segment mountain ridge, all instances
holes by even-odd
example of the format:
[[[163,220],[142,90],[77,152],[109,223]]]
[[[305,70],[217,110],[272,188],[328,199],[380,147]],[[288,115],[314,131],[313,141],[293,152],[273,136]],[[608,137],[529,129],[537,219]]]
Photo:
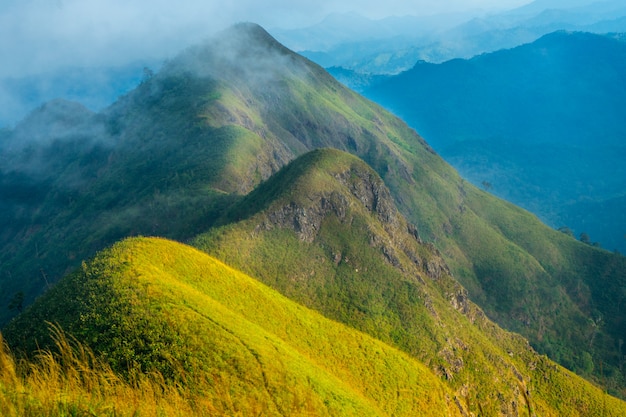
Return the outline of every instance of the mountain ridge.
[[[13,215],[7,219],[14,233],[1,242],[3,304],[8,305],[22,293],[25,307],[37,295],[96,252],[129,235],[157,235],[186,242],[222,223],[226,212],[237,209],[245,218],[246,208],[238,205],[249,193],[295,158],[317,148],[332,147],[356,155],[377,172],[398,210],[414,228],[400,226],[402,241],[387,245],[387,233],[373,215],[359,216],[360,225],[375,232],[373,241],[360,230],[349,231],[337,217],[328,221],[345,231],[339,236],[326,234],[335,254],[319,253],[329,271],[339,270],[355,280],[361,276],[345,261],[343,246],[359,254],[364,265],[386,255],[387,260],[375,267],[401,275],[393,266],[396,258],[409,271],[431,267],[432,275],[447,276],[443,261],[461,284],[450,282],[450,295],[461,309],[468,299],[477,302],[488,317],[530,339],[534,346],[592,379],[601,371],[592,364],[602,361],[605,374],[611,371],[611,393],[620,393],[620,362],[624,358],[617,340],[623,332],[620,286],[624,281],[623,262],[619,257],[581,243],[540,223],[535,217],[480,190],[463,180],[414,130],[373,103],[344,88],[320,67],[284,49],[267,52],[267,42],[243,29],[240,37],[219,36],[205,45],[187,51],[95,118],[107,146],[92,147],[99,135],[77,142],[58,141],[43,150],[60,168],[49,171],[54,187],[42,187],[42,195],[30,202],[3,202]],[[376,326],[363,312],[384,311],[384,295],[365,300],[357,292],[349,309],[364,321],[359,325]],[[304,225],[304,215],[281,207],[275,213],[293,227],[297,222],[308,239],[320,237]],[[273,228],[267,239],[276,239],[275,250],[283,250],[288,241],[297,249],[300,241],[286,229]],[[288,257],[273,266],[287,265],[295,271],[293,286],[307,277],[303,264],[291,264]],[[454,358],[448,352],[463,348],[453,344],[437,358],[449,374]],[[42,185],[22,171],[2,172],[2,180],[12,186],[18,173],[37,186]],[[343,203],[330,195],[317,213],[328,214],[323,207],[335,210]],[[368,187],[358,193],[371,203],[383,188]],[[419,269],[401,247],[406,244],[412,246],[421,265]],[[402,340],[405,329],[394,333],[386,323],[387,338]],[[255,63],[259,69],[272,69],[247,83],[247,75],[255,72]],[[68,181],[84,171],[91,174],[81,185]],[[262,246],[248,240],[250,233],[237,236],[252,250]],[[239,59],[248,66],[238,71],[223,71],[235,67]],[[363,240],[350,244],[350,233],[358,233]],[[417,241],[416,236],[437,248],[438,253]],[[596,324],[596,311],[604,317],[603,327]],[[359,288],[347,288],[336,297],[353,293]],[[219,51],[221,43],[240,50]],[[19,311],[3,311],[5,320]]]
[[[365,335],[350,330],[292,302],[254,280],[191,248],[175,242],[152,238],[134,238],[119,243],[99,255],[48,293],[5,331],[12,343],[25,337],[23,329],[30,329],[28,344],[38,341],[44,348],[47,338],[39,316],[54,320],[111,362],[117,372],[161,373],[166,380],[172,379],[181,385],[200,391],[211,412],[226,415],[236,410],[246,413],[260,410],[270,415],[310,413],[325,415],[413,415],[417,413],[428,415],[462,415],[462,411],[446,398],[447,388],[422,365],[405,355]],[[407,402],[396,397],[398,389],[413,396],[416,400]],[[65,299],[62,311],[53,309],[59,298]],[[225,391],[230,393],[230,404],[219,403],[226,400]]]
[[[107,358],[122,373],[159,371],[166,380],[179,381],[182,387],[193,383],[219,412],[219,391],[227,388],[239,410],[259,408],[272,415],[314,409],[323,414],[414,415],[463,415],[476,411],[507,415],[528,411],[546,414],[619,415],[626,405],[535,353],[521,337],[498,329],[467,297],[463,289],[445,269],[433,270],[435,262],[445,265],[433,247],[420,241],[395,208],[381,178],[361,160],[339,151],[323,149],[299,157],[264,183],[266,188],[280,190],[268,205],[261,202],[261,211],[237,224],[228,224],[198,239],[206,243],[216,238],[220,245],[230,245],[232,251],[215,251],[235,265],[257,266],[265,278],[288,278],[287,283],[308,285],[315,291],[297,291],[301,300],[327,293],[325,315],[345,324],[335,323],[281,296],[262,283],[193,248],[158,238],[133,238],[118,242],[78,268],[4,329],[9,342],[28,351],[46,346],[46,327],[43,318],[54,321]],[[308,216],[331,192],[337,204],[325,212],[313,240],[294,223],[273,214],[285,206]],[[255,245],[270,255],[258,260],[251,248]],[[394,258],[388,248],[404,246],[408,249]],[[283,262],[265,262],[284,249]],[[209,387],[201,381],[207,371],[214,382]],[[567,394],[555,395],[552,386],[566,388]],[[413,392],[410,402],[397,392]],[[378,188],[378,205],[369,197]],[[337,275],[323,273],[325,268],[336,268]],[[344,326],[349,322],[369,336]],[[395,321],[388,313],[393,311],[404,319]],[[300,271],[298,276],[285,276],[291,271]],[[317,271],[310,276],[309,266]]]

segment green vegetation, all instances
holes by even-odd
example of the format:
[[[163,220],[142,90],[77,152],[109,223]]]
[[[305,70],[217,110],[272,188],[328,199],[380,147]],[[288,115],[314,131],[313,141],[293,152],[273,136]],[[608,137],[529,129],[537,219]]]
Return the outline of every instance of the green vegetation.
[[[175,413],[169,402],[188,415],[278,414],[353,415],[459,415],[469,412],[494,415],[526,410],[542,415],[622,416],[626,405],[536,353],[520,337],[499,329],[470,301],[433,248],[420,242],[392,203],[391,196],[376,173],[356,157],[334,150],[320,150],[304,155],[279,172],[232,210],[246,219],[218,228],[198,238],[195,243],[248,271],[295,300],[317,309],[335,322],[282,296],[262,283],[189,246],[158,238],[137,238],[121,241],[68,275],[5,328],[4,333],[13,350],[33,359],[16,361],[6,350],[3,355],[2,403],[8,413],[21,414],[46,409],[53,415],[83,412],[116,415]],[[69,343],[59,331],[50,334],[47,322],[52,322],[77,339]],[[271,198],[256,200],[257,191]]]
[[[260,28],[245,24],[202,46],[185,52],[110,108],[94,117],[92,128],[104,138],[73,131],[35,152],[33,147],[1,158],[42,165],[42,172],[0,172],[0,187],[11,192],[11,199],[0,201],[6,215],[0,237],[1,324],[20,312],[17,295],[22,291],[24,312],[5,328],[7,340],[31,352],[33,340],[49,340],[45,321],[57,323],[128,380],[146,372],[157,372],[170,384],[182,384],[215,368],[242,402],[244,387],[270,410],[280,410],[260,383],[264,378],[251,353],[241,350],[241,338],[270,364],[284,367],[272,373],[303,382],[304,375],[318,381],[313,388],[305,384],[295,399],[285,400],[287,409],[309,395],[323,402],[332,378],[305,360],[293,342],[276,340],[278,329],[257,321],[266,315],[263,304],[248,306],[258,317],[244,317],[205,295],[206,288],[191,279],[207,273],[201,268],[165,272],[157,265],[183,256],[179,246],[164,243],[133,255],[144,239],[123,241],[82,266],[81,262],[126,236],[155,235],[192,243],[232,266],[279,290],[282,294],[400,350],[441,378],[465,408],[475,413],[508,413],[525,403],[539,414],[599,414],[603,407],[587,413],[581,404],[605,401],[601,391],[558,368],[546,378],[541,372],[557,365],[534,353],[521,337],[500,330],[491,320],[528,338],[532,346],[618,395],[623,395],[625,258],[579,242],[540,223],[535,217],[466,183],[408,125],[337,83],[320,68],[281,47]],[[342,399],[358,408],[367,406],[350,381]],[[577,397],[572,409],[550,387],[554,385]],[[275,378],[272,393],[292,382]],[[16,192],[23,185],[35,192],[31,198]],[[29,310],[35,296],[51,287],[40,301]],[[620,415],[622,402],[607,408]],[[231,47],[225,55],[220,45],[228,40]],[[202,380],[185,386],[204,386]],[[61,277],[79,268],[56,285]]]
[[[98,406],[98,398],[111,408],[99,408],[103,414],[130,415],[135,408],[144,416],[143,406],[137,407],[137,400],[147,401],[146,410],[159,410],[172,397],[199,415],[232,414],[300,415],[460,415],[461,411],[451,399],[453,393],[423,365],[383,343],[347,327],[331,321],[283,297],[251,278],[194,249],[175,242],[158,239],[137,238],[118,243],[63,280],[6,329],[6,337],[17,350],[31,351],[35,343],[47,349],[57,344],[58,353],[45,353],[26,370],[15,370],[15,363],[5,350],[3,354],[2,404],[16,409],[36,407],[40,395],[54,396],[56,380],[67,388],[67,400],[59,399],[57,415],[63,415],[63,408]],[[41,316],[57,322],[80,342],[77,354],[59,334],[51,339]],[[23,403],[10,380],[17,381],[28,395]],[[133,402],[125,404],[124,397],[140,396]],[[35,386],[38,377],[51,386]],[[166,388],[162,396],[153,393],[161,386]],[[81,345],[94,350],[94,358]],[[151,389],[142,393],[144,385]]]
[[[213,230],[197,238],[194,244],[275,288],[285,295],[332,318],[369,334],[408,353],[426,364],[446,381],[471,412],[512,414],[517,406],[525,403],[540,415],[601,415],[608,410],[617,413],[623,404],[578,378],[535,353],[523,339],[498,328],[468,299],[464,290],[448,273],[444,262],[431,246],[422,244],[411,234],[409,226],[394,208],[388,210],[384,186],[378,176],[360,160],[333,150],[319,150],[305,155],[286,167],[233,208],[233,217],[246,219]],[[569,400],[551,390],[553,385],[567,386],[573,397]],[[588,407],[581,404],[603,404],[611,401],[611,407]],[[571,403],[576,405],[565,410],[562,405]],[[551,369],[547,377],[544,369]]]

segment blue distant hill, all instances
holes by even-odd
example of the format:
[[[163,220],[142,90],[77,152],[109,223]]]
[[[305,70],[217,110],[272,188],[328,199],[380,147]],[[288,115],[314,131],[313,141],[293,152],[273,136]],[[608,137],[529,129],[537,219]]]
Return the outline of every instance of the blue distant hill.
[[[626,252],[626,89],[626,43],[623,35],[605,35],[560,31],[545,36],[530,44],[479,56],[468,60],[456,59],[441,64],[417,63],[411,70],[383,80],[365,91],[365,95],[381,103],[402,117],[467,178],[496,194],[532,211],[553,227],[567,226],[578,236],[584,232],[607,249]]]
[[[273,33],[289,47],[296,50],[324,67],[340,67],[364,74],[395,74],[409,69],[419,60],[435,63],[440,63],[456,58],[469,58],[481,54],[514,47],[535,41],[545,35],[558,30],[580,31],[600,34],[626,31],[626,3],[622,0],[537,0],[521,7],[496,13],[476,10],[464,13],[432,15],[419,17],[413,16],[390,17],[379,20],[371,20],[354,13],[332,15],[318,24],[308,27],[289,30],[276,29]],[[358,89],[360,84],[350,86]]]

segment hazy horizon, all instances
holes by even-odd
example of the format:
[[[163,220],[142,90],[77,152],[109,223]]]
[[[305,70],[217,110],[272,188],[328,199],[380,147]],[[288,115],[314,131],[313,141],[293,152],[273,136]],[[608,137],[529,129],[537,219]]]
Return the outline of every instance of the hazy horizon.
[[[380,19],[390,16],[459,12],[471,9],[502,9],[511,8],[530,2],[526,0],[474,0],[470,1],[454,0],[439,1],[425,0],[410,2],[391,0],[383,3],[371,1],[363,2],[350,1],[338,3],[324,0],[313,3],[275,0],[261,4],[248,0],[239,2],[235,5],[212,1],[184,0],[177,2],[154,0],[150,2],[139,0],[129,2],[120,0],[58,0],[54,1],[34,0],[9,0],[0,5],[0,54],[3,64],[0,68],[0,78],[13,77],[39,73],[66,66],[79,66],[122,65],[134,59],[159,58],[169,56],[183,48],[206,38],[212,34],[237,22],[248,21],[260,24],[267,29],[287,29],[312,25],[321,21],[330,14],[354,12],[371,19]]]
[[[122,68],[131,65],[140,76],[142,65],[155,66],[189,46],[203,41],[215,33],[239,22],[252,22],[260,24],[269,31],[302,28],[317,24],[332,14],[353,12],[367,18],[376,20],[391,16],[421,16],[442,13],[455,13],[478,9],[495,12],[531,2],[527,0],[442,0],[419,0],[410,2],[395,0],[384,2],[350,0],[339,3],[326,0],[315,2],[273,0],[261,3],[245,0],[234,3],[193,0],[174,2],[162,0],[32,0],[5,0],[0,3],[0,88],[0,128],[15,125],[32,110],[32,103],[42,103],[57,96],[57,90],[72,86],[71,73],[77,69]],[[119,82],[115,74],[99,74],[95,70],[93,76],[100,86],[77,85],[73,95],[65,95],[70,99],[80,98],[91,110],[99,110],[110,103],[119,89],[111,86]],[[100,87],[107,91],[90,99]],[[67,68],[69,78],[58,80]],[[83,98],[85,88],[90,98]]]

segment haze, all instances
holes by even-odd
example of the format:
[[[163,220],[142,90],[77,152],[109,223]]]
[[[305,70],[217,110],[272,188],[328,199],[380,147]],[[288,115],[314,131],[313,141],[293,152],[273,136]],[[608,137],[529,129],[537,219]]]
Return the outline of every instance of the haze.
[[[419,0],[408,2],[399,0],[375,1],[331,1],[273,0],[262,2],[247,0],[228,2],[193,0],[129,0],[1,0],[0,5],[0,111],[0,127],[13,125],[32,109],[32,103],[48,100],[56,93],[49,90],[59,89],[58,77],[65,78],[64,83],[72,84],[69,76],[57,75],[55,81],[45,81],[46,85],[34,85],[32,80],[24,77],[48,74],[67,68],[121,67],[132,63],[141,70],[144,62],[159,62],[237,22],[250,21],[261,24],[271,32],[273,28],[289,29],[313,25],[332,13],[354,12],[371,19],[381,19],[388,16],[423,15],[481,10],[492,11],[516,7],[530,0]],[[109,75],[99,81],[102,87],[109,87],[119,80]],[[82,101],[94,110],[107,103]],[[28,101],[23,97],[24,85],[30,88]],[[98,86],[90,86],[89,91],[97,91]],[[22,87],[15,88],[17,80]]]
[[[327,0],[313,2],[297,0],[276,0],[261,2],[250,0],[227,2],[192,0],[173,1],[169,0],[4,0],[0,6],[0,78],[37,73],[61,66],[119,65],[136,58],[168,56],[216,31],[239,21],[253,21],[267,27],[292,28],[316,23],[329,13],[355,11],[369,18],[381,18],[391,15],[421,15],[481,8],[512,7],[529,1],[519,0],[498,1],[492,0],[452,0],[446,1],[422,0],[409,2],[397,0],[358,2],[354,0],[339,3]]]

